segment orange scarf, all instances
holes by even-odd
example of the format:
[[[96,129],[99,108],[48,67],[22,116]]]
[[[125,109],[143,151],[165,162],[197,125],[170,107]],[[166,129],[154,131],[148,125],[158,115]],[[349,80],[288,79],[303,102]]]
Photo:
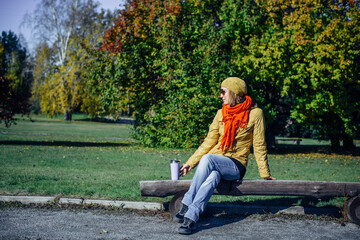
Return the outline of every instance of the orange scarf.
[[[236,132],[239,127],[242,128],[246,127],[247,124],[249,119],[249,113],[252,106],[252,100],[249,96],[245,96],[246,98],[244,102],[236,105],[234,107],[230,107],[230,105],[223,105],[222,109],[222,113],[223,117],[222,122],[225,123],[224,134],[224,135],[221,141],[220,147],[223,151],[227,149],[232,148],[232,144],[234,140]]]

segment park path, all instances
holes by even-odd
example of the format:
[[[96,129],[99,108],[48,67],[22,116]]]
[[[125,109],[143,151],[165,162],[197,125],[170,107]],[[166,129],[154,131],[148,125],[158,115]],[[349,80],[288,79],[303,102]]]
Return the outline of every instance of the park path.
[[[220,214],[211,217],[203,216],[198,224],[198,230],[190,236],[182,236],[177,233],[178,224],[171,221],[169,215],[154,214],[154,216],[135,213],[130,211],[112,212],[101,210],[45,209],[25,208],[1,208],[0,213],[0,239],[116,239],[120,240],[143,239],[171,240],[176,239],[248,239],[254,240],[259,239],[320,239],[359,239],[360,233],[360,226],[350,223],[342,225],[338,222],[328,222],[312,220],[292,220],[274,217],[263,220],[254,217],[224,216]]]

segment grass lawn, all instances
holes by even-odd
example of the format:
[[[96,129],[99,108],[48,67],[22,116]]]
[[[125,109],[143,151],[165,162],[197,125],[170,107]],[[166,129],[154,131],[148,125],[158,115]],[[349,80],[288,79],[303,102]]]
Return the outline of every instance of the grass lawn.
[[[131,137],[131,125],[85,121],[81,116],[70,122],[65,122],[59,119],[51,119],[39,116],[33,116],[34,123],[27,120],[19,120],[17,124],[8,128],[0,126],[0,194],[10,195],[47,195],[122,200],[159,201],[167,201],[171,198],[146,198],[140,196],[139,185],[139,180],[153,180],[170,179],[170,160],[175,159],[180,160],[183,164],[188,159],[195,149],[181,149],[147,148],[140,145]],[[278,179],[293,180],[339,181],[360,182],[360,155],[342,154],[329,154],[327,142],[317,143],[316,141],[304,139],[300,145],[280,144],[278,150],[269,154],[269,162],[272,175]],[[240,201],[245,204],[267,204],[290,205],[305,204],[306,199],[299,197],[273,197],[251,196],[236,197],[222,196],[213,196],[211,202]],[[251,153],[247,173],[245,179],[260,179],[254,157]],[[328,202],[313,203],[321,206],[328,204],[341,206],[344,200],[339,199]],[[191,171],[184,179],[191,179],[195,171]]]

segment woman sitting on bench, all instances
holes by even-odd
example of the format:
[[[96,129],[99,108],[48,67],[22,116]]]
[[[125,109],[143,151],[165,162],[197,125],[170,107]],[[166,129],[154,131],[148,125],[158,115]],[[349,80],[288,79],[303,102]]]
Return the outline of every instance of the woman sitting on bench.
[[[269,180],[276,180],[270,174],[267,158],[267,152],[265,138],[265,127],[264,118],[262,110],[254,105],[251,98],[247,95],[247,88],[244,81],[235,77],[231,77],[224,80],[221,85],[221,97],[223,101],[223,107],[217,113],[209,129],[208,134],[204,141],[198,149],[180,169],[182,176],[184,176],[192,169],[198,165],[190,187],[182,201],[182,207],[178,213],[174,216],[174,220],[182,224],[178,231],[181,234],[190,234],[195,228],[195,224],[198,220],[200,215],[204,210],[210,198],[221,179],[230,181],[242,179],[245,174],[251,147],[253,145],[254,152],[261,178]]]

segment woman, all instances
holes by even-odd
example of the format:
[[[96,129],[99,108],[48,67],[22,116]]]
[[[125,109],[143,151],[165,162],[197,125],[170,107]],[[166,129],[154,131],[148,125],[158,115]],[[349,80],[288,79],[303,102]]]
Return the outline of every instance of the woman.
[[[182,207],[178,213],[174,216],[174,220],[182,224],[178,231],[181,234],[190,234],[195,228],[195,224],[204,210],[210,198],[221,179],[230,181],[242,179],[245,174],[251,147],[253,144],[254,154],[259,170],[260,176],[267,180],[275,180],[270,173],[267,160],[267,154],[265,138],[265,126],[263,112],[253,104],[251,98],[247,95],[247,88],[245,82],[239,78],[231,77],[224,80],[221,85],[221,97],[223,101],[223,107],[217,113],[211,125],[207,136],[202,144],[197,150],[181,168],[182,176],[184,176],[192,169],[198,165],[190,187],[182,201]]]

